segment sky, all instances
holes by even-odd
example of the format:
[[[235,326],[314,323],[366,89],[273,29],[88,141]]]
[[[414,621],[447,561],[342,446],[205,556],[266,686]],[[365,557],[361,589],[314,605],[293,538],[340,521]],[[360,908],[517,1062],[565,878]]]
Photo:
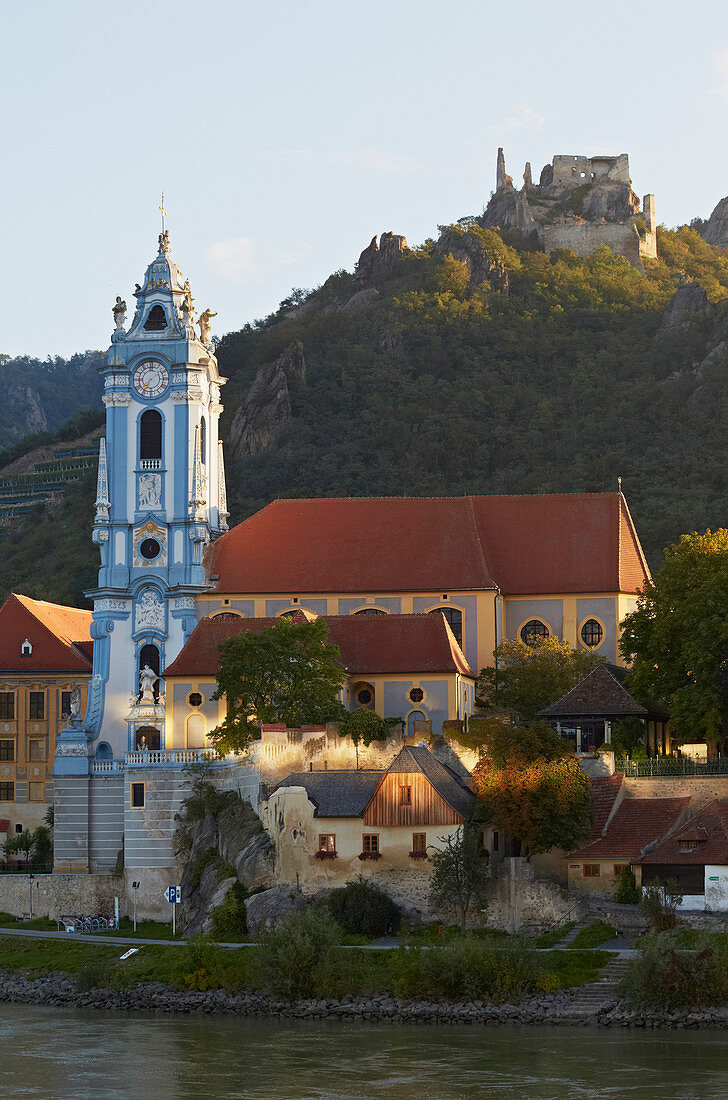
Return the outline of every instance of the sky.
[[[44,357],[108,347],[113,326],[111,308],[118,293],[127,300],[156,253],[161,190],[165,192],[173,257],[190,281],[198,310],[216,309],[213,332],[220,336],[274,310],[293,287],[314,288],[339,268],[350,270],[374,234],[392,230],[416,244],[437,233],[437,226],[483,210],[494,187],[497,147],[505,147],[507,169],[519,186],[527,159],[536,176],[554,154],[628,154],[636,193],[655,193],[657,219],[670,227],[707,215],[728,191],[728,4],[723,0],[643,0],[626,8],[560,0],[447,0],[209,0],[203,5],[186,0],[38,0],[23,4],[1,0],[0,109],[3,154],[0,169],[0,353]]]

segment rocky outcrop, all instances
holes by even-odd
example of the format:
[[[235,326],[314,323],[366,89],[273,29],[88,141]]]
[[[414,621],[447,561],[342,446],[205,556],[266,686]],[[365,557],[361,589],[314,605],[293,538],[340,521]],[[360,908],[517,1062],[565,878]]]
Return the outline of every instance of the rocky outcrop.
[[[18,425],[17,430],[9,429],[7,442],[11,439],[21,438],[26,435],[48,430],[48,425],[45,413],[40,404],[38,395],[31,387],[20,385],[9,384],[0,386],[0,397],[6,414],[10,420]]]
[[[724,248],[728,247],[728,196],[725,196],[715,207],[702,233],[704,240],[709,244]]]
[[[209,932],[212,926],[215,908],[221,904],[229,890],[238,881],[247,889],[269,886],[272,879],[272,846],[259,818],[250,805],[237,798],[230,800],[216,818],[211,812],[189,827],[191,843],[181,880],[182,903],[180,909],[180,925],[187,937]]]
[[[255,455],[270,449],[283,426],[291,420],[292,412],[289,389],[289,379],[295,376],[304,382],[306,369],[303,346],[299,340],[290,344],[274,363],[263,367],[257,372],[244,403],[236,411],[229,433],[228,446],[234,456]]]
[[[368,246],[361,253],[355,269],[355,278],[361,281],[371,281],[378,278],[391,276],[397,269],[402,259],[410,251],[405,237],[391,232],[384,232],[379,238],[375,235]]]
[[[306,908],[307,900],[303,894],[290,885],[279,885],[253,895],[246,900],[247,925],[251,936],[256,937],[269,928],[274,929],[290,914]]]
[[[686,282],[679,286],[671,302],[664,312],[658,333],[661,337],[676,327],[686,322],[697,318],[710,316],[712,311],[706,292],[699,282]]]
[[[441,234],[433,252],[433,258],[439,262],[449,254],[468,269],[469,285],[472,290],[486,281],[494,288],[507,293],[509,282],[508,272],[500,259],[488,252],[486,244],[476,233],[459,231],[452,227],[440,227]]]
[[[343,303],[335,308],[340,312],[352,312],[365,307],[377,300],[380,296],[379,292],[376,288],[372,287],[358,291]]]

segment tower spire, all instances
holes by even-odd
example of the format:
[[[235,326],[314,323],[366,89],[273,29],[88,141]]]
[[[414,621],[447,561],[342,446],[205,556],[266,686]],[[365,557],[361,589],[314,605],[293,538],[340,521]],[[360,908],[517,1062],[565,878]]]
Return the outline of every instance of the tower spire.
[[[218,440],[218,506],[219,524],[222,529],[227,529],[229,513],[227,509],[226,488],[222,440]]]
[[[164,190],[161,193],[161,203],[159,207],[161,218],[161,232],[159,238],[159,249],[160,253],[167,253],[170,249],[169,232],[166,226],[166,219],[167,211],[165,205],[165,201]]]
[[[110,503],[108,493],[108,482],[106,452],[106,442],[104,436],[99,439],[99,459],[97,479],[97,490],[95,504],[96,511],[95,522],[108,522],[109,518],[109,511]]]

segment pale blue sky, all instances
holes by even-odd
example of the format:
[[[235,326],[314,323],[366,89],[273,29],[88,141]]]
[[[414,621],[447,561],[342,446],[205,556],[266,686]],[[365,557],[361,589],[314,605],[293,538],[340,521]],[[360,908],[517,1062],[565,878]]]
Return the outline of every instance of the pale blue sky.
[[[350,269],[373,234],[392,229],[418,244],[439,225],[482,210],[494,185],[496,148],[505,146],[508,170],[518,182],[528,158],[536,175],[553,154],[628,153],[636,192],[655,192],[658,219],[671,226],[707,214],[728,190],[728,4],[723,0],[649,0],[628,6],[552,1],[428,0],[223,0],[159,2],[155,0],[38,0],[23,4],[1,0],[3,163],[0,173],[0,352],[45,356],[107,346],[113,325],[110,309],[117,292],[127,299],[157,249],[159,191],[165,188],[174,257],[190,280],[198,307],[218,310],[214,331],[222,334],[268,312],[295,286],[314,287],[339,267]]]

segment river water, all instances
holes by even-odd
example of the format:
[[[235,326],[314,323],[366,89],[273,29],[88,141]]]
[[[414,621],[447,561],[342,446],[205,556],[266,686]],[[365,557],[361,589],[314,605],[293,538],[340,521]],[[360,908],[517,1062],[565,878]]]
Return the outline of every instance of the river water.
[[[720,1031],[653,1031],[620,1029],[481,1027],[288,1021],[223,1017],[147,1016],[0,1004],[0,1097],[51,1100],[202,1100],[322,1098],[329,1100],[444,1100],[448,1098],[493,1097],[499,1100],[607,1100],[711,1100],[728,1096],[728,1033]]]

